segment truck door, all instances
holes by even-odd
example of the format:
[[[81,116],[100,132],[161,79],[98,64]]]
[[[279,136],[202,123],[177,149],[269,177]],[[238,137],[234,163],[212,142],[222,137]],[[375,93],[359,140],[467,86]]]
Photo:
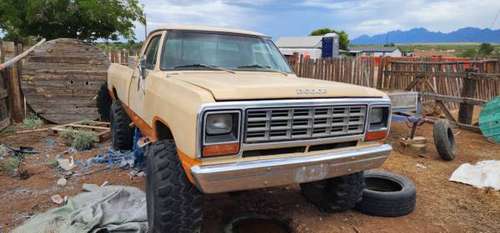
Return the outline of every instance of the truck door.
[[[158,69],[157,62],[159,51],[160,44],[163,32],[157,32],[159,33],[152,34],[147,42],[147,46],[143,50],[132,78],[131,83],[129,94],[129,106],[136,114],[142,118],[144,118],[144,99],[146,92],[146,83],[148,79],[149,74],[157,69]]]

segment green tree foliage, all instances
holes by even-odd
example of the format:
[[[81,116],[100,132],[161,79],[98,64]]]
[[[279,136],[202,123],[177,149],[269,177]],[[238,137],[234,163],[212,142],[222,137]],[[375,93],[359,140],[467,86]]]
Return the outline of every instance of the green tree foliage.
[[[473,58],[477,57],[478,52],[477,51],[477,50],[473,48],[468,48],[470,49],[467,49],[460,54],[458,55],[461,57],[469,58]]]
[[[315,30],[310,33],[310,36],[320,36],[330,33],[335,31],[329,28],[320,28]]]
[[[487,43],[482,43],[479,47],[478,54],[481,56],[488,56],[492,54],[495,49],[491,44]]]
[[[6,37],[11,40],[18,41],[31,36],[51,39],[63,37],[70,38],[75,38],[85,40],[95,40],[100,38],[116,40],[120,35],[128,39],[134,38],[134,22],[138,21],[144,24],[144,16],[142,7],[137,0],[0,0],[0,29],[7,33]]]
[[[350,42],[348,34],[344,31],[338,31],[328,28],[322,28],[315,30],[309,34],[312,36],[320,36],[324,35],[328,33],[337,33],[339,36],[339,48],[344,50],[348,50],[348,45],[349,47]]]

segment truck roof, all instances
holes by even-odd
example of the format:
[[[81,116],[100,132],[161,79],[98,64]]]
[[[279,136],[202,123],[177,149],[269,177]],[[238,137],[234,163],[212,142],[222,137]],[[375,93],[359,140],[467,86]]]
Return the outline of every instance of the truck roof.
[[[230,33],[243,34],[257,36],[267,37],[266,35],[256,32],[245,30],[235,29],[216,27],[205,26],[195,25],[184,25],[170,24],[166,24],[168,25],[163,25],[150,32],[151,33],[158,31],[167,30],[184,30],[193,31],[222,32],[226,32]]]

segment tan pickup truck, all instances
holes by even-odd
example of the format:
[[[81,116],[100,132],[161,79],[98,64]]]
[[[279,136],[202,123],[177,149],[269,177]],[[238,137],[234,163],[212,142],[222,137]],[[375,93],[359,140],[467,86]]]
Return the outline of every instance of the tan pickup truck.
[[[150,33],[144,44],[138,64],[133,68],[117,64],[110,65],[107,85],[113,100],[111,112],[113,147],[122,150],[131,149],[133,126],[152,142],[144,147],[147,166],[147,190],[148,220],[152,232],[194,232],[200,229],[202,220],[202,194],[228,192],[294,184],[300,184],[303,195],[321,209],[330,212],[352,208],[359,199],[364,186],[363,171],[381,166],[391,151],[391,146],[384,144],[390,125],[390,100],[384,93],[374,89],[342,83],[300,78],[295,75],[284,58],[269,37],[256,32],[208,27],[182,26],[171,26],[158,29]]]

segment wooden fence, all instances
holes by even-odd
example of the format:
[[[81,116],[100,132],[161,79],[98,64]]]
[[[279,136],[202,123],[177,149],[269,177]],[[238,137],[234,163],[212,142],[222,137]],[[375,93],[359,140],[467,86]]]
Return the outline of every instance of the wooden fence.
[[[3,69],[5,70],[0,69],[0,130],[6,128],[10,123],[12,105],[11,100],[9,96],[11,88],[9,88],[12,84],[9,78],[17,70],[7,69]],[[0,65],[10,58],[15,56],[16,52],[16,49],[13,42],[6,42],[0,41]]]
[[[297,56],[293,56],[288,58],[290,64],[298,76],[309,78],[343,82],[372,87],[382,90],[398,90],[417,91],[421,93],[424,103],[434,102],[441,109],[447,119],[459,126],[470,129],[478,130],[476,126],[472,126],[472,117],[475,105],[481,105],[493,98],[500,95],[500,60],[483,60],[479,61],[456,58],[413,58],[347,57],[320,59],[312,60]],[[457,119],[449,110],[460,108]]]
[[[112,63],[116,63],[124,65],[131,66],[135,65],[137,55],[136,54],[124,49],[124,50],[109,51],[107,52],[106,53],[110,62]]]
[[[488,100],[496,96],[500,95],[500,80],[492,77],[500,73],[500,62],[497,60],[475,61],[437,61],[415,60],[411,61],[404,59],[387,58],[381,61],[381,66],[383,71],[379,76],[378,89],[405,89],[419,77],[424,77],[428,79],[438,94],[444,95],[461,97],[465,79],[474,79],[476,87],[471,98],[476,98],[484,100]],[[416,86],[413,90],[419,89]]]
[[[23,44],[18,44],[16,45],[12,42],[0,41],[0,131],[10,125],[11,118],[16,122],[21,122],[25,116],[25,110],[22,99],[23,99],[21,90],[19,77],[22,69],[22,64],[20,61],[30,53],[35,48],[43,43],[46,39],[43,39],[27,50],[23,50]]]
[[[488,100],[496,96],[500,95],[500,80],[494,78],[496,74],[500,74],[500,60],[471,61],[464,59],[440,59],[422,58],[418,59],[414,58],[391,58],[369,57],[345,57],[321,59],[304,59],[302,56],[288,57],[289,63],[292,67],[298,76],[309,78],[349,83],[377,88],[383,90],[403,90],[420,76],[428,77],[432,85],[438,93],[443,95],[460,97],[463,87],[464,79],[474,79],[477,83],[477,87],[472,98],[476,98],[484,100]],[[418,86],[411,89],[416,90]]]
[[[301,77],[311,78],[331,81],[335,81],[349,83],[371,87],[376,87],[377,83],[377,75],[379,66],[377,64],[377,60],[369,57],[360,57],[356,58],[350,57],[345,57],[321,59],[306,59],[302,56],[293,56],[288,58],[288,61],[297,75]]]

